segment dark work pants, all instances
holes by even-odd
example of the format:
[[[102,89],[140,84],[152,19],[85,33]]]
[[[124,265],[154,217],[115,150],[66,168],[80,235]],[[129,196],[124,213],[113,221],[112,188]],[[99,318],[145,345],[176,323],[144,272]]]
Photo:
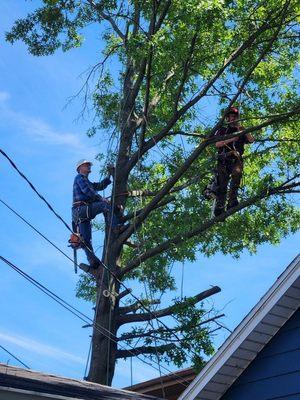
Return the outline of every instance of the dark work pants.
[[[229,206],[237,201],[238,191],[242,177],[243,167],[243,162],[241,158],[231,157],[224,160],[218,160],[217,168],[218,184],[219,187],[217,195],[216,204],[216,208],[224,208],[226,201],[228,184],[231,177],[229,192],[228,195],[228,204]]]
[[[99,214],[103,213],[107,227],[111,224],[111,228],[115,228],[119,222],[117,217],[112,211],[110,203],[103,201],[98,201],[89,204],[80,206],[72,209],[72,218],[75,225],[78,225],[79,229],[79,232],[83,239],[85,244],[84,250],[86,254],[88,261],[90,265],[94,265],[99,263],[99,260],[94,253],[92,245],[92,227],[91,220],[95,218]]]

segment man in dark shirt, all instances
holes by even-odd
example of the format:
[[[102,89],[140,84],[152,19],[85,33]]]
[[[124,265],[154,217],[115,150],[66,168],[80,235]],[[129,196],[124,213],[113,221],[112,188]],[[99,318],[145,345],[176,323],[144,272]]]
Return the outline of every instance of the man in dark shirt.
[[[113,212],[110,202],[106,199],[100,196],[97,192],[104,189],[111,184],[110,178],[113,174],[114,168],[112,167],[108,168],[108,175],[101,182],[93,183],[89,181],[88,176],[91,171],[92,162],[85,160],[80,160],[76,166],[77,174],[74,180],[73,191],[72,220],[74,228],[79,228],[79,232],[84,242],[84,250],[90,265],[94,269],[98,267],[100,263],[99,259],[95,256],[92,245],[92,231],[91,220],[95,218],[98,214],[103,213],[107,227],[115,233],[119,233],[122,227],[124,228],[120,222],[120,213]]]
[[[216,146],[218,149],[217,174],[218,188],[214,213],[215,217],[221,214],[225,211],[225,206],[227,194],[227,189],[230,178],[231,178],[230,186],[228,196],[227,210],[238,205],[237,195],[242,176],[243,166],[243,161],[242,156],[244,152],[244,145],[251,143],[255,140],[249,132],[240,136],[216,142]],[[239,125],[239,112],[237,108],[231,107],[228,111],[225,117],[226,125],[217,130],[215,134],[217,136],[223,136],[232,134],[243,130],[243,127]]]

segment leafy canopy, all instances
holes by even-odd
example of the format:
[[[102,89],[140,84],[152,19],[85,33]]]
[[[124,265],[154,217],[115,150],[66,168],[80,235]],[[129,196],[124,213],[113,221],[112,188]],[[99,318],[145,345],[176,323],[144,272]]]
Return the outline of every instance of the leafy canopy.
[[[102,27],[103,57],[92,70],[82,92],[89,94],[88,87],[92,84],[92,93],[86,100],[94,106],[96,123],[87,132],[89,136],[97,135],[110,137],[109,146],[99,157],[104,166],[107,161],[119,162],[123,158],[129,166],[124,177],[126,189],[125,204],[127,213],[134,213],[145,207],[183,165],[195,148],[214,132],[214,127],[223,110],[231,104],[238,105],[242,113],[242,126],[252,129],[257,142],[246,149],[241,199],[246,204],[222,223],[210,223],[211,203],[203,199],[202,192],[213,173],[216,151],[213,143],[205,148],[180,176],[167,194],[169,199],[163,207],[154,208],[132,233],[132,239],[140,244],[138,248],[124,247],[120,257],[120,267],[126,271],[122,279],[136,279],[148,283],[152,291],[175,290],[175,282],[169,267],[176,261],[196,261],[197,251],[209,257],[219,252],[237,257],[246,249],[253,254],[262,243],[278,244],[282,238],[299,229],[300,215],[296,202],[300,155],[299,96],[299,25],[300,5],[296,0],[231,0],[115,1],[43,0],[36,10],[16,22],[5,38],[12,43],[20,39],[27,45],[30,53],[36,56],[49,55],[60,49],[66,51],[85,45],[85,29],[92,24]],[[197,348],[201,342],[207,355],[212,351],[207,331],[195,329],[205,310],[192,304],[176,311],[188,338],[185,345]],[[83,276],[77,294],[89,300],[94,298],[96,289],[92,287],[90,278]],[[167,358],[179,365],[186,359],[172,348],[167,350]],[[158,332],[160,343],[167,339],[164,332]],[[148,337],[144,344],[154,343],[154,338]]]

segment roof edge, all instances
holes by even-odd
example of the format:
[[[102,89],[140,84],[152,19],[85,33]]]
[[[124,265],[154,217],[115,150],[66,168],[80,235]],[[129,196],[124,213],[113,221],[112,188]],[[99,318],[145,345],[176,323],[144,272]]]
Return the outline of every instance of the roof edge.
[[[254,329],[255,327],[267,314],[276,304],[286,291],[299,276],[298,265],[300,262],[300,253],[295,258],[277,279],[271,287],[234,330],[233,332],[225,341],[215,354],[205,366],[199,374],[189,386],[181,395],[177,400],[191,400],[195,398],[202,389],[218,371],[232,354],[236,351],[241,344]],[[201,387],[198,386],[201,380]]]

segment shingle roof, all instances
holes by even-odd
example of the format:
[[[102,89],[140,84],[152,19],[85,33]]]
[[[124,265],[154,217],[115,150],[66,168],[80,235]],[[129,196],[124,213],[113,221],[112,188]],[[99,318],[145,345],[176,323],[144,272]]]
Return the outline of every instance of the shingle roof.
[[[0,399],[1,397],[1,391],[6,390],[27,391],[43,394],[47,394],[61,396],[68,398],[91,400],[142,400],[159,399],[155,397],[127,391],[89,382],[72,379],[33,371],[3,364],[0,364]]]
[[[256,305],[237,327],[180,397],[178,400],[191,400],[195,399],[208,400],[218,400],[223,395],[257,355],[300,306],[300,255],[298,255]]]
[[[155,396],[162,396],[169,400],[178,399],[179,396],[183,391],[193,380],[196,376],[194,369],[190,368],[185,368],[187,369],[177,370],[173,373],[172,373],[156,378],[146,381],[124,388],[124,390],[128,390],[136,392],[150,395]]]

